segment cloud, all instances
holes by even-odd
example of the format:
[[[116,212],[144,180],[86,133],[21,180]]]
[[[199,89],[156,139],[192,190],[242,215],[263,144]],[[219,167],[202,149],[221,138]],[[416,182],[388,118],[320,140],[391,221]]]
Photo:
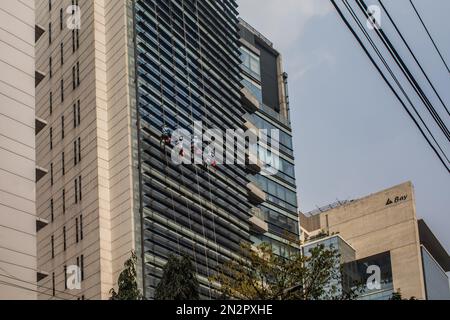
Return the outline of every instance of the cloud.
[[[303,32],[305,26],[311,19],[327,15],[332,10],[332,6],[328,0],[238,0],[241,17],[252,25],[259,31],[275,42],[276,46],[281,49],[286,50],[299,40]]]

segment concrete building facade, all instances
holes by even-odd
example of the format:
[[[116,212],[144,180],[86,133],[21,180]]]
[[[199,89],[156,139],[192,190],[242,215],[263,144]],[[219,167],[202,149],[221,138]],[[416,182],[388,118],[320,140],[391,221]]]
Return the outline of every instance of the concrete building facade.
[[[35,86],[36,76],[34,62],[35,54],[34,50],[35,40],[35,28],[34,1],[30,0],[21,1],[12,0],[0,2],[0,158],[0,299],[36,299],[36,280],[37,276],[36,245],[35,181],[43,172],[36,169],[35,158],[35,135],[42,124],[35,119]]]
[[[355,259],[360,260],[379,255],[388,255],[392,279],[392,291],[400,291],[404,298],[414,297],[418,299],[437,298],[450,298],[448,279],[445,273],[450,270],[450,259],[448,254],[426,225],[424,221],[417,218],[416,211],[414,190],[412,184],[408,182],[357,200],[332,205],[306,215],[300,214],[300,222],[303,230],[302,240],[306,243],[325,237],[330,237],[337,234],[348,242],[355,251]]]

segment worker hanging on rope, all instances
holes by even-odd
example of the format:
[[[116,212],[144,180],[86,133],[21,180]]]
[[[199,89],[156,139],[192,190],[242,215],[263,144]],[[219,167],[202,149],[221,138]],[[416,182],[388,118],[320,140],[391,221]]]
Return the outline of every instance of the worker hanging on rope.
[[[204,159],[205,166],[208,168],[208,167],[217,168],[217,161],[215,155],[215,150],[208,147],[207,150],[205,150],[206,153]]]
[[[167,146],[171,144],[172,136],[172,130],[168,127],[165,124],[162,129],[161,140],[162,143]]]
[[[194,137],[191,143],[191,148],[192,154],[196,155],[197,156],[202,155],[203,151],[203,145],[201,140],[198,136],[194,136]]]

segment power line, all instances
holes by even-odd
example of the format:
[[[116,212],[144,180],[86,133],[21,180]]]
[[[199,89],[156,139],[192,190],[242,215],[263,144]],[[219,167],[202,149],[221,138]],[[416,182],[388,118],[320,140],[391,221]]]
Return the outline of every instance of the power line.
[[[2,276],[9,279],[22,282],[28,284],[32,285],[36,285],[37,287],[49,290],[54,290],[59,293],[71,296],[78,299],[80,297],[79,296],[69,293],[55,289],[47,287],[40,285],[37,283],[32,282],[17,278],[3,268],[1,266],[0,269],[1,270],[6,273],[6,275],[0,273],[0,276]],[[4,263],[8,263],[7,262],[0,260],[0,262]],[[38,291],[38,293],[46,294],[46,293]],[[38,271],[31,269],[32,270],[36,272]],[[20,265],[15,265],[18,266]]]
[[[386,83],[394,94],[400,103],[409,116],[413,121],[427,142],[441,162],[448,171],[450,171],[442,157],[439,153],[436,148],[431,142],[419,124],[416,119],[403,101],[392,85],[388,80],[365,46],[361,39],[357,34],[345,17],[335,0],[330,0],[337,11],[339,15],[347,27],[353,35],[370,60],[381,76]],[[424,123],[424,125],[427,129],[429,133],[430,131]],[[423,124],[423,121],[419,114],[419,117]],[[381,55],[380,59],[384,60]],[[433,136],[431,137],[435,140]],[[393,77],[395,76],[391,74]],[[376,48],[373,49],[377,50]]]
[[[392,24],[402,40],[413,58],[417,64],[434,92],[443,106],[449,116],[450,116],[450,114],[449,110],[441,97],[435,88],[430,79],[423,68],[421,64],[418,60],[399,29],[386,8],[383,3],[382,0],[378,0],[381,6],[385,12],[388,18]]]
[[[423,20],[420,15],[417,9],[412,0],[409,0],[409,1],[413,8],[421,23],[429,37],[439,55],[447,70],[450,74],[450,70],[447,64],[435,42],[432,36]]]
[[[67,299],[66,299],[54,296],[50,294],[45,293],[26,287],[15,284],[0,280],[0,284],[6,285],[7,286],[14,287],[20,289],[25,290],[36,293],[41,294],[43,294],[49,296],[53,298],[55,298],[63,300],[69,300]]]
[[[450,142],[450,132],[445,124],[439,115],[422,89],[397,51],[394,46],[384,32],[384,31],[378,28],[375,28],[376,33],[387,49],[389,53],[396,63],[401,70],[404,75],[427,109],[444,134],[448,141]],[[363,13],[368,18],[370,18],[366,4],[363,0],[357,0],[356,2],[359,7]],[[350,10],[354,13],[353,9]]]

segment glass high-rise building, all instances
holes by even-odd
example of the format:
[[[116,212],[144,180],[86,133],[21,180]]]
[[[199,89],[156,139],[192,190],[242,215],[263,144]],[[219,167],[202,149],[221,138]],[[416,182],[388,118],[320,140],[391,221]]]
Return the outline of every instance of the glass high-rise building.
[[[38,232],[38,268],[49,275],[38,282],[41,298],[106,299],[132,249],[139,256],[138,279],[146,296],[151,299],[162,274],[162,269],[170,255],[188,255],[194,264],[202,298],[215,298],[217,294],[210,278],[225,260],[238,257],[241,243],[271,242],[276,252],[282,255],[290,248],[289,241],[298,238],[295,185],[286,77],[282,70],[280,56],[262,36],[238,19],[238,8],[235,0],[212,1],[186,0],[130,0],[126,1],[52,1],[40,3],[37,9],[38,24],[48,26],[47,33],[37,44],[37,67],[48,75],[37,88],[37,114],[49,123],[37,141],[37,160],[50,171],[38,184],[37,202],[38,216],[50,222]],[[223,149],[210,149],[218,143],[220,132],[259,129],[280,130],[279,136],[269,137],[267,144],[259,146],[257,152],[261,161],[236,163],[218,162]],[[67,290],[65,269],[76,264],[81,270],[81,290]],[[174,154],[185,158],[205,150],[204,162],[179,164],[172,159]],[[67,19],[79,10],[81,14],[80,26],[66,25]],[[265,163],[276,169],[274,174],[264,175],[262,171]],[[248,60],[244,50],[254,50],[253,60]],[[185,130],[184,140],[176,138],[180,130]],[[248,84],[253,80],[257,90]]]

